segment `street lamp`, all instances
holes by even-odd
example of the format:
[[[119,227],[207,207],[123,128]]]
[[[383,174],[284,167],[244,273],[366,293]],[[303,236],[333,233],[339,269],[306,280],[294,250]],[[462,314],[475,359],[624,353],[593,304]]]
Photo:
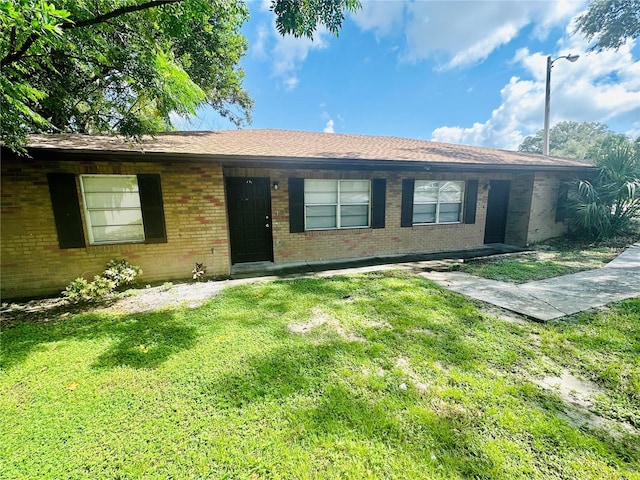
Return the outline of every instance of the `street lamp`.
[[[553,60],[548,55],[547,60],[546,82],[545,103],[544,125],[543,138],[543,155],[549,155],[549,124],[550,102],[550,90],[551,70],[554,63],[560,59],[565,59],[573,63],[579,59],[579,55],[570,55],[561,56]]]

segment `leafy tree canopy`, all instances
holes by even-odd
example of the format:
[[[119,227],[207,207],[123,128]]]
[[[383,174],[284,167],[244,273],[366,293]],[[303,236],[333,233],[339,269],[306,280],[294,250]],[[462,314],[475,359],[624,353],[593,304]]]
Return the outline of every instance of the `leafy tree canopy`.
[[[640,0],[592,0],[587,11],[577,18],[575,30],[583,33],[589,41],[596,39],[593,49],[600,51],[611,48],[617,49],[628,39],[637,38],[640,34]]]
[[[247,48],[246,39],[238,32],[249,13],[242,0],[59,0],[0,0],[0,97],[2,104],[0,111],[1,141],[10,148],[21,149],[28,133],[64,131],[99,133],[117,133],[134,136],[172,129],[172,118],[193,114],[199,106],[207,104],[238,125],[249,122],[252,101],[242,87],[244,73],[238,65]],[[358,0],[273,0],[271,8],[276,15],[276,26],[280,33],[311,37],[318,26],[324,26],[336,35],[347,11],[359,8]]]
[[[549,151],[550,155],[566,158],[592,158],[587,155],[590,147],[613,132],[604,124],[598,123],[563,121],[550,128],[549,135],[549,142],[550,146]],[[541,130],[534,135],[526,137],[523,142],[518,148],[519,151],[542,154],[543,134],[543,130]]]

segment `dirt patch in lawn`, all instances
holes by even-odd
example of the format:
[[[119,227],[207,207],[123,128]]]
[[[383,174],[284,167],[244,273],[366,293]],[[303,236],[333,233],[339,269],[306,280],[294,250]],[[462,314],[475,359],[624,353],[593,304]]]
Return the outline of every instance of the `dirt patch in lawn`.
[[[568,407],[561,416],[574,426],[580,428],[584,426],[593,429],[603,430],[615,437],[619,437],[625,434],[640,435],[639,431],[632,425],[626,422],[614,421],[600,416],[591,410],[594,404],[595,395],[607,395],[597,385],[587,380],[578,378],[565,369],[559,376],[550,376],[535,380],[535,383],[544,389],[556,393]]]
[[[337,319],[331,317],[325,312],[319,308],[314,308],[311,317],[307,322],[301,323],[293,323],[288,325],[289,331],[296,334],[306,334],[324,325],[328,327],[345,340],[352,342],[363,342],[367,340],[363,337],[345,330]]]

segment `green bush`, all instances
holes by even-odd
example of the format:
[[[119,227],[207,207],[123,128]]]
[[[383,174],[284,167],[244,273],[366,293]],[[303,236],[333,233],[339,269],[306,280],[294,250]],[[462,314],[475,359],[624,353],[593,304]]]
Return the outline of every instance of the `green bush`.
[[[90,294],[89,282],[85,279],[81,277],[78,277],[70,283],[62,293],[62,295],[72,302],[88,301],[92,298]]]
[[[636,220],[640,212],[640,136],[634,143],[623,135],[610,135],[590,149],[589,155],[594,161],[594,166],[598,168],[592,178],[573,181],[568,205],[568,209],[571,232],[573,236],[599,240],[629,233],[634,229]]]
[[[74,303],[95,301],[103,298],[109,295],[119,287],[127,285],[133,282],[137,276],[142,273],[140,267],[129,264],[126,260],[111,260],[108,264],[102,276],[96,275],[91,283],[81,277],[77,278],[68,285],[62,294],[69,301]]]
[[[107,265],[103,276],[115,283],[115,288],[128,285],[132,283],[139,274],[143,273],[140,267],[133,265],[123,259],[121,260],[111,260]]]

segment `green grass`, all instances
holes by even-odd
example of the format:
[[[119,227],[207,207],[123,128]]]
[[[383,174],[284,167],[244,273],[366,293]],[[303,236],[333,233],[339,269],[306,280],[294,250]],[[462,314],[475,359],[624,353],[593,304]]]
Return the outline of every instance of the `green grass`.
[[[639,438],[571,425],[563,413],[567,407],[557,394],[540,389],[532,379],[557,373],[564,368],[597,382],[604,393],[596,406],[599,415],[639,426],[640,406],[640,299],[623,302],[604,312],[585,314],[547,325],[509,323],[479,311],[474,304],[419,277],[398,273],[380,273],[356,276],[272,282],[229,288],[202,308],[123,315],[84,313],[45,323],[18,323],[2,331],[2,370],[0,374],[0,478],[408,478],[539,478],[640,479]],[[305,333],[292,333],[287,326],[315,319],[326,321]]]
[[[473,275],[500,281],[513,282],[519,283],[549,278],[578,272],[584,269],[564,265],[555,261],[541,261],[534,259],[525,259],[515,260],[505,260],[474,262],[458,265],[456,265],[456,270],[463,271]]]
[[[452,268],[456,270],[494,280],[519,283],[544,279],[602,267],[623,251],[625,247],[601,245],[597,246],[574,243],[564,240],[551,241],[548,245],[541,245],[535,246],[533,251],[519,254],[511,254],[507,256],[490,257],[474,260],[461,264],[455,264]]]

